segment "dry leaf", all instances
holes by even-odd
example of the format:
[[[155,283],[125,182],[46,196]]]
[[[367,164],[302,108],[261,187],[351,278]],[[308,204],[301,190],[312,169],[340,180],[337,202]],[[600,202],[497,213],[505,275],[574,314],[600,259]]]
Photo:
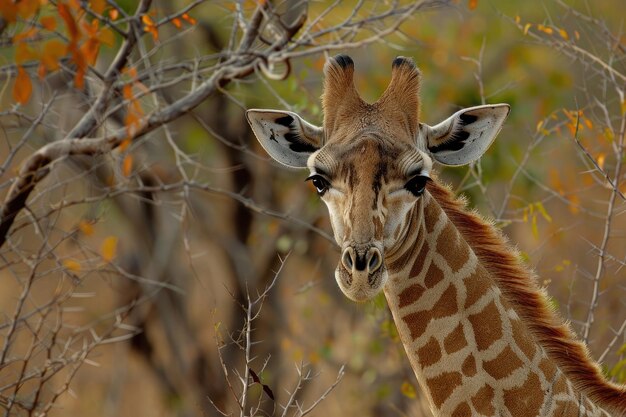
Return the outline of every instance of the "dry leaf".
[[[15,101],[23,105],[27,104],[30,99],[32,92],[32,83],[30,78],[28,74],[23,67],[19,66],[17,68],[17,76],[14,84],[13,91],[13,97]]]

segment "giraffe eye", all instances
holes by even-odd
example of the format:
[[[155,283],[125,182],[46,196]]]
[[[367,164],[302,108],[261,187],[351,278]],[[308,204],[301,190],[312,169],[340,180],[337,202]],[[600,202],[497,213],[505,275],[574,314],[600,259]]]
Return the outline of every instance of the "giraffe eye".
[[[430,178],[426,176],[422,175],[417,175],[409,180],[406,184],[405,187],[407,190],[417,197],[421,196],[425,190],[426,185]]]
[[[311,181],[315,187],[317,191],[318,195],[323,196],[328,189],[330,188],[330,184],[328,180],[327,180],[323,177],[317,174],[313,174],[305,180],[307,181]]]

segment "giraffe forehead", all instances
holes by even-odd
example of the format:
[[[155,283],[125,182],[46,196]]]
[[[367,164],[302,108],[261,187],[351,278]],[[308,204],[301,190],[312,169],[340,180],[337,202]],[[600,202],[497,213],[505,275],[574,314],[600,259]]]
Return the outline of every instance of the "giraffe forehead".
[[[405,177],[417,167],[424,165],[424,159],[421,153],[415,148],[403,143],[395,143],[375,137],[369,137],[342,143],[330,143],[323,147],[315,156],[312,163],[313,167],[326,173],[334,179],[341,180],[351,183],[366,181],[379,181]]]

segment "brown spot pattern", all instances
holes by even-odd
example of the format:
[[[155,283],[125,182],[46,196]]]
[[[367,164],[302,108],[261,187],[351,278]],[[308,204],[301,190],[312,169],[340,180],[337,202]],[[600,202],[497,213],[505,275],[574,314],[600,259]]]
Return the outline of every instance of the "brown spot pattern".
[[[458,310],[457,300],[456,295],[457,291],[454,285],[450,284],[433,307],[432,312],[434,318],[438,318],[447,317],[455,314]]]
[[[471,415],[471,410],[470,406],[466,403],[460,403],[456,408],[451,415],[451,417],[470,417]]]
[[[477,371],[476,362],[475,358],[471,353],[464,361],[461,369],[464,375],[468,377],[471,377],[475,375]]]
[[[532,337],[521,321],[522,320],[511,320],[512,329],[512,333],[513,339],[515,343],[520,349],[528,359],[532,360],[535,354],[536,347],[532,339]]]
[[[450,372],[448,373],[444,373],[438,376],[426,380],[426,382],[432,397],[434,405],[439,409],[441,406],[454,390],[458,386],[461,384],[462,378],[460,372]]]
[[[419,348],[417,352],[419,364],[424,368],[432,365],[436,363],[441,359],[442,355],[440,347],[438,341],[432,336],[427,343],[423,347]]]
[[[402,291],[399,295],[399,308],[402,308],[408,305],[410,305],[417,301],[421,296],[424,293],[425,289],[421,284],[415,284]]]
[[[467,262],[469,258],[469,248],[462,238],[452,222],[448,221],[442,232],[438,239],[437,248],[437,252],[445,258],[454,273],[455,272],[462,268]]]
[[[410,273],[409,277],[411,278],[416,276],[420,274],[423,270],[426,256],[428,252],[428,246],[426,242],[424,242],[422,247],[419,253],[416,258],[415,262],[412,267]]]
[[[537,416],[539,413],[545,396],[541,388],[539,379],[536,374],[530,373],[524,384],[520,387],[504,391],[504,404],[513,416]]]
[[[431,203],[426,205],[424,209],[425,224],[428,234],[432,233],[436,224],[438,221],[441,210],[433,200],[431,200]]]
[[[409,329],[412,339],[414,340],[423,334],[431,318],[431,313],[427,311],[420,311],[418,312],[408,314],[401,318],[406,324]]]
[[[462,325],[458,324],[454,330],[444,339],[444,346],[445,350],[449,355],[460,350],[467,346],[468,344],[464,334]]]
[[[451,283],[430,311],[426,310],[408,314],[401,318],[407,325],[413,339],[415,339],[424,333],[428,324],[431,320],[449,316],[457,312],[456,289]]]
[[[508,345],[497,357],[489,361],[483,362],[483,367],[487,373],[497,380],[505,378],[509,376],[517,369],[524,365],[523,363]]]
[[[491,386],[487,385],[479,390],[471,399],[473,405],[476,411],[481,414],[487,416],[493,416],[495,412],[495,409],[493,405],[494,394],[494,390]]]
[[[481,280],[477,271],[472,274],[463,281],[465,285],[466,291],[465,309],[467,309],[473,305],[485,294],[486,294],[489,288],[488,281],[486,280]]]
[[[441,282],[444,278],[444,274],[442,270],[433,262],[431,262],[427,273],[425,277],[424,283],[427,288],[433,288],[437,283]]]
[[[480,312],[469,316],[468,319],[470,322],[474,331],[474,335],[478,350],[481,351],[485,350],[495,342],[503,337],[502,327],[502,321],[494,301],[492,301]]]
[[[544,375],[547,381],[551,382],[553,380],[556,373],[556,367],[551,361],[544,357],[539,364],[540,369]]]

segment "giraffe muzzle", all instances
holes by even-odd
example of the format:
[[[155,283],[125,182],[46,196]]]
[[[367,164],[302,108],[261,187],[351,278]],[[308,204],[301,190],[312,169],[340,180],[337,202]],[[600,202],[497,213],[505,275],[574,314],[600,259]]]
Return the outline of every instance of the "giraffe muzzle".
[[[335,276],[339,287],[346,296],[354,301],[360,302],[369,300],[378,294],[384,285],[387,275],[382,252],[379,248],[371,244],[363,245],[357,245],[346,245],[342,253],[341,260],[337,267]]]

